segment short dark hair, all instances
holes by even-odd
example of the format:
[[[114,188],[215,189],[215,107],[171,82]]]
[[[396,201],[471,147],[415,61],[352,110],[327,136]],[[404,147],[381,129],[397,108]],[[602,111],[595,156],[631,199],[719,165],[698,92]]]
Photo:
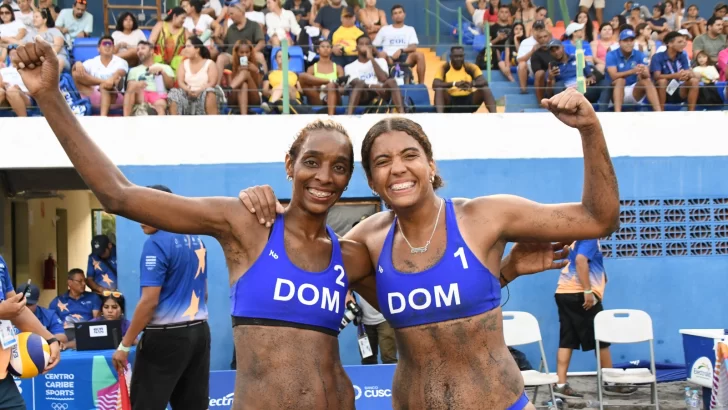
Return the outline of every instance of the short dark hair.
[[[204,44],[199,37],[195,36],[193,36],[188,38],[188,40],[193,46],[199,50],[200,56],[204,59],[211,59],[211,54],[209,50]]]
[[[684,35],[676,31],[671,31],[664,37],[663,42],[665,45],[672,43],[672,41],[680,37],[684,37],[682,36]]]
[[[131,17],[133,22],[132,31],[136,30],[139,28],[137,19],[132,13],[128,12],[125,12],[118,18],[115,30],[117,31],[123,32],[123,24],[124,20],[128,17]]]
[[[450,51],[451,53],[455,51],[456,50],[460,50],[464,52],[464,47],[459,45],[454,45],[456,46],[452,46]]]
[[[171,189],[164,185],[158,184],[153,185],[147,186],[147,188],[153,189],[165,192],[172,194],[173,193]]]
[[[369,39],[371,43],[371,38],[366,34],[362,34],[356,39],[356,43],[358,46],[359,40],[361,40],[363,38]]]
[[[46,27],[49,28],[54,28],[55,26],[55,21],[49,8],[45,8],[37,10],[40,14],[43,19],[46,19]]]
[[[509,10],[510,13],[510,5],[503,3],[501,3],[499,7],[499,10],[505,8]]]
[[[72,268],[68,273],[68,280],[72,280],[75,276],[79,274],[85,277],[85,274],[83,270],[79,268]]]
[[[111,40],[112,44],[112,45],[116,43],[115,42],[112,36],[108,35],[103,35],[98,41],[97,46],[101,46],[102,42],[105,40]]]
[[[400,4],[394,4],[391,9],[391,13],[392,13],[397,9],[401,9],[404,13],[405,11],[404,7]]]
[[[153,48],[153,44],[148,41],[144,40],[142,40],[138,42],[137,46],[142,45],[149,46],[147,47]]]
[[[717,21],[721,21],[723,20],[719,18],[714,15],[712,15],[707,21],[707,26],[713,26]]]

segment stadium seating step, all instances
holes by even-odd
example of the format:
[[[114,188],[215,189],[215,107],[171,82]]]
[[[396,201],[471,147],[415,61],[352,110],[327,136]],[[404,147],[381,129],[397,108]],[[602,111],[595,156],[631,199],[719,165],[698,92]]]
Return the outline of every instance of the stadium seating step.
[[[538,103],[534,94],[505,94],[505,104],[506,110],[504,111],[508,113],[513,112],[524,112],[525,109],[535,109],[540,108]]]

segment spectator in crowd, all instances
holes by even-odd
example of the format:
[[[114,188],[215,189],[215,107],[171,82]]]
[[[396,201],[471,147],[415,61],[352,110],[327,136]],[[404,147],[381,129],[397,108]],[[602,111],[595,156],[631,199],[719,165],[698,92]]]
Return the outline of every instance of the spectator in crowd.
[[[100,116],[107,116],[110,109],[121,107],[123,103],[123,96],[121,92],[123,85],[119,83],[128,72],[128,63],[122,58],[114,55],[114,39],[107,35],[99,38],[98,45],[99,55],[83,62],[78,61],[73,65],[72,74],[74,81],[81,95],[89,98],[93,107],[100,110]]]
[[[311,3],[307,0],[286,0],[283,8],[292,12],[296,18],[296,20],[301,27],[305,27],[309,25],[309,21],[311,8]]]
[[[704,51],[699,51],[696,55],[695,59],[696,65],[693,70],[696,74],[700,75],[701,82],[707,85],[713,84],[719,80],[720,76],[717,69],[715,65],[711,65],[711,60],[708,54]]]
[[[628,17],[635,6],[633,1],[626,1],[624,4],[624,9],[620,12],[619,16],[621,16],[625,18]],[[640,17],[642,20],[646,20],[652,17],[649,8],[645,5],[637,5],[637,7],[640,11]],[[615,31],[618,26],[626,23],[626,19],[625,21],[621,21],[614,27]]]
[[[232,24],[227,27],[225,34],[219,46],[223,52],[220,53],[216,61],[218,72],[218,84],[222,77],[225,67],[232,64],[232,54],[233,46],[239,42],[252,45],[257,61],[263,64],[263,72],[267,72],[267,66],[264,56],[262,52],[265,47],[265,37],[259,24],[247,18],[242,5],[240,3],[229,6],[229,13]]]
[[[563,43],[557,39],[552,39],[549,45],[549,50],[555,61],[549,67],[549,74],[547,77],[547,89],[556,94],[568,88],[577,86],[576,53],[576,47]],[[599,103],[599,111],[605,111],[609,104],[609,100],[611,96],[609,80],[601,76],[594,68],[593,64],[587,61],[584,68],[583,72],[586,88],[585,97],[592,103]]]
[[[115,246],[105,234],[93,236],[91,243],[92,252],[88,258],[86,285],[93,291],[99,294],[105,290],[116,290],[118,287],[116,250]]]
[[[341,92],[341,88],[338,83],[338,79],[344,76],[344,68],[332,61],[331,57],[332,51],[332,46],[330,41],[326,40],[322,40],[317,47],[319,56],[319,60],[308,68],[306,73],[302,73],[299,78],[301,85],[310,105],[318,106],[326,103],[329,115],[334,115],[336,107],[340,99]]]
[[[261,104],[259,89],[261,88],[263,72],[262,66],[258,61],[255,53],[253,47],[249,44],[238,41],[233,50],[231,77],[228,83],[232,89],[230,96],[230,104],[239,106],[241,115],[247,115],[249,105],[258,106]]]
[[[59,67],[61,71],[67,71],[71,68],[68,54],[63,35],[55,26],[55,22],[49,9],[40,9],[33,12],[33,22],[34,28],[33,37],[39,36],[52,45],[53,49],[57,55],[59,63]]]
[[[724,18],[728,13],[728,5],[725,5],[727,4],[721,2],[716,4],[713,15],[714,16],[720,19]]]
[[[593,6],[594,7],[597,20],[598,24],[600,25],[604,22],[603,13],[606,4],[606,0],[580,0],[579,6],[581,12],[588,13],[590,8]]]
[[[630,31],[634,32],[635,29],[636,28],[628,24],[624,24],[617,29],[615,35],[614,34],[615,39],[619,39],[620,38],[620,34],[624,31]],[[610,51],[616,50],[620,48],[620,44],[618,40],[611,46]],[[657,52],[660,52],[660,49],[658,48]]]
[[[130,65],[134,65],[138,63],[137,46],[140,42],[146,42],[147,39],[144,33],[139,27],[136,17],[131,12],[125,12],[118,18],[115,30],[111,35],[114,40],[115,48],[114,52],[118,56],[126,60]]]
[[[596,30],[589,14],[584,12],[579,12],[573,22],[578,24],[582,24],[584,32],[583,37],[589,44],[593,41],[596,36]]]
[[[572,250],[568,257],[569,263],[562,271],[558,281],[555,297],[560,323],[560,336],[557,360],[557,373],[559,380],[553,391],[556,396],[566,398],[582,398],[583,394],[577,392],[567,384],[567,374],[573,350],[581,347],[582,352],[596,349],[596,341],[594,335],[594,317],[603,310],[602,302],[607,281],[599,241],[593,239],[576,241],[571,246]],[[608,343],[600,342],[600,368],[609,368],[613,366]],[[622,394],[631,394],[637,391],[636,387],[610,385],[603,388],[607,392]]]
[[[119,291],[105,291],[101,296],[101,311],[99,316],[91,321],[112,321],[119,320],[121,323],[121,327],[122,337],[126,335],[128,329],[130,324],[129,320],[125,318],[125,298]],[[133,345],[137,344],[138,339],[134,339]]]
[[[330,39],[332,34],[340,27],[341,23],[342,7],[343,9],[342,0],[330,0],[330,4],[326,4],[319,9],[315,18],[314,25],[320,29],[322,37]],[[349,12],[354,13],[353,9],[349,7]]]
[[[239,4],[242,9],[247,20],[254,21],[252,22],[258,23],[264,33],[265,31],[265,14],[261,11],[256,10],[254,6],[253,0],[241,0],[240,3],[232,3],[231,7]],[[232,24],[232,21],[228,21],[228,25]],[[266,0],[262,0],[265,5]]]
[[[508,74],[506,76],[511,82],[515,81],[513,78],[510,67],[518,67],[519,65],[517,59],[522,41],[526,38],[525,33],[525,26],[521,23],[515,23],[512,27],[508,38],[505,44],[504,60]],[[528,70],[525,75],[528,76]],[[523,88],[525,89],[525,83]]]
[[[699,76],[692,71],[688,57],[684,51],[686,44],[686,38],[683,34],[676,32],[671,32],[666,35],[664,40],[667,47],[666,51],[655,54],[650,65],[650,70],[656,83],[659,98],[663,111],[666,102],[677,104],[687,101],[689,111],[694,111],[699,97]]]
[[[653,13],[653,18],[646,20],[642,19],[640,10],[637,6],[633,6],[632,13],[627,17],[626,24],[628,24],[634,28],[640,24],[646,22],[661,26],[657,29],[651,26],[655,32],[660,32],[663,30],[667,30],[665,20],[661,16],[662,5],[658,4],[654,6]]]
[[[64,331],[63,322],[58,315],[55,310],[38,306],[38,302],[40,297],[40,290],[36,285],[30,284],[22,284],[16,289],[16,293],[25,294],[30,287],[29,295],[26,299],[26,305],[44,327],[57,339],[64,344],[68,341]]]
[[[170,91],[168,95],[169,110],[171,115],[217,115],[219,111],[219,106],[224,97],[220,88],[216,86],[219,78],[216,65],[210,58],[210,51],[199,38],[193,36],[188,39],[183,52],[184,62],[178,67],[176,75],[178,86]]]
[[[551,32],[547,30],[542,22],[536,22],[533,26],[533,35],[527,39],[523,40],[519,49],[517,58],[518,64],[518,73],[521,92],[523,94],[527,93],[526,88],[528,76],[533,76],[537,101],[540,101],[545,96],[544,89],[546,85],[546,74],[549,63],[554,60],[550,53],[547,46],[552,38]]]
[[[365,0],[365,7],[361,8],[358,13],[358,19],[364,29],[369,36],[373,40],[381,28],[387,25],[386,15],[385,11],[376,7],[377,0]]]
[[[343,8],[341,18],[342,24],[333,34],[333,55],[332,59],[343,67],[357,59],[356,42],[357,38],[364,34],[359,28],[354,25],[356,21],[354,16],[347,8]]]
[[[390,67],[400,63],[404,63],[411,67],[416,67],[418,82],[420,83],[424,82],[425,76],[425,59],[423,54],[417,51],[417,46],[419,42],[415,29],[411,26],[405,25],[404,23],[406,16],[403,6],[396,4],[391,9],[392,24],[382,27],[373,41],[372,44],[377,47],[382,47],[382,53],[377,57],[385,57]]]
[[[378,98],[382,101],[392,100],[399,113],[405,113],[400,89],[396,81],[388,76],[388,68],[387,61],[383,58],[376,58],[376,49],[372,46],[371,39],[366,35],[362,35],[357,40],[358,59],[345,67],[345,74],[350,80],[346,91],[350,93],[348,115],[353,115],[355,107],[359,105],[368,105]]]
[[[514,22],[519,22],[523,23],[526,30],[527,35],[532,35],[532,27],[536,19],[536,7],[533,5],[532,0],[513,0],[512,6],[515,6],[515,9],[512,13],[514,17]]]
[[[223,14],[225,8],[220,0],[208,0],[203,2],[203,7],[201,11],[204,14],[208,15],[214,19],[215,19]]]
[[[635,33],[630,30],[625,30],[620,33],[619,48],[608,53],[606,59],[607,75],[613,87],[613,94],[612,98],[615,112],[621,112],[623,104],[642,104],[646,98],[652,106],[654,111],[661,111],[663,107],[660,103],[654,86],[650,79],[649,60],[647,56],[635,48]]]
[[[203,12],[203,5],[202,0],[184,0],[179,3],[186,13],[186,17],[182,26],[185,28],[187,37],[196,36],[202,40],[204,45],[209,49],[213,61],[217,56],[218,52],[217,48],[213,46],[213,32],[218,29],[218,24],[212,16]]]
[[[465,52],[463,46],[452,46],[450,54],[450,63],[444,63],[442,67],[436,74],[432,86],[435,91],[435,104],[438,113],[443,113],[447,105],[449,112],[463,112],[472,113],[478,110],[481,104],[485,103],[489,113],[496,113],[496,102],[480,69],[477,65],[465,62]]]
[[[619,26],[620,27],[627,24],[627,20],[625,16],[619,15],[613,17],[610,21],[610,25],[612,26],[615,35],[618,35]]]
[[[706,20],[699,16],[699,10],[698,6],[693,4],[689,6],[687,10],[687,14],[682,20],[681,28],[688,30],[694,38],[706,33],[707,28],[706,25]]]
[[[0,107],[4,107],[6,102],[11,108],[17,117],[27,117],[27,108],[33,105],[33,101],[29,95],[28,90],[25,86],[20,75],[15,67],[9,66],[10,67],[0,68]]]
[[[614,30],[609,22],[601,23],[600,29],[599,38],[592,41],[590,45],[594,60],[595,69],[605,75],[606,69],[606,56],[611,46],[615,43]]]
[[[5,4],[11,7],[11,8],[14,12],[20,10],[17,4],[14,0],[2,0],[1,2],[0,0],[0,4]]]
[[[57,17],[61,10],[59,6],[53,4],[53,0],[38,0],[38,4],[39,4],[38,8],[40,9],[44,9],[48,8],[50,11],[54,20],[57,20],[58,17]]]
[[[548,16],[548,10],[544,7],[538,7],[536,13],[536,21],[543,21],[546,28],[550,31],[554,26],[553,22]]]
[[[262,80],[262,93],[268,102],[261,105],[266,111],[270,110],[270,104],[282,105],[282,99],[284,92],[283,83],[284,73],[282,69],[282,51],[280,48],[276,53],[275,58],[278,65],[278,69],[270,71]],[[289,96],[289,101],[293,103],[300,103],[301,99],[302,88],[299,82],[298,75],[294,72],[289,70],[287,74],[288,78]]]
[[[85,291],[84,273],[82,269],[74,268],[69,271],[67,283],[68,287],[68,291],[52,300],[49,305],[49,309],[54,310],[62,321],[64,321],[64,326],[68,326],[67,323],[89,321],[98,316],[101,308],[101,299],[97,294]]]
[[[181,7],[176,7],[168,11],[164,21],[156,23],[153,28],[148,41],[154,45],[154,62],[161,63],[169,65],[173,70],[177,70],[183,59],[181,53],[185,46],[187,39],[186,31],[183,25],[186,18],[186,11]]]
[[[719,53],[718,57],[718,61],[716,65],[720,75],[720,81],[726,81],[726,72],[728,65],[728,47]]]
[[[21,22],[25,27],[28,33],[34,31],[33,18],[33,9],[31,6],[31,0],[18,0],[17,3],[19,10],[14,12],[15,19]]]
[[[465,0],[465,5],[467,10],[471,17],[473,24],[482,30],[486,22],[492,24],[494,24],[497,20],[497,15],[500,4],[500,0]],[[477,9],[475,6],[477,3]]]
[[[25,26],[21,21],[16,19],[15,14],[11,6],[3,3],[0,7],[0,48],[6,48],[9,46],[21,44],[28,32]]]
[[[692,50],[695,56],[703,50],[710,57],[711,64],[715,64],[717,62],[718,54],[727,47],[726,43],[727,37],[723,32],[724,21],[713,16],[708,20],[706,33],[701,35],[694,39]]]
[[[510,68],[505,58],[501,58],[501,53],[505,51],[506,47],[506,43],[511,33],[511,27],[509,23],[511,15],[508,5],[502,5],[498,10],[496,23],[490,24],[490,43],[492,48],[491,65],[491,69],[498,68],[509,81],[514,81]],[[486,54],[487,48],[483,48],[476,57],[476,65],[482,70],[487,70]]]
[[[648,23],[640,23],[635,30],[636,35],[635,44],[635,48],[641,52],[651,60],[652,56],[656,53],[657,48],[655,42],[652,38],[652,30]]]
[[[56,20],[56,27],[64,34],[67,45],[72,46],[75,39],[81,37],[89,37],[93,31],[93,16],[86,11],[87,7],[87,0],[76,0],[72,9],[62,9]]]
[[[591,27],[587,27],[582,24],[571,22],[566,28],[564,36],[562,40],[565,47],[574,49],[574,53],[580,41],[585,54],[585,60],[592,64],[594,63],[594,60],[591,47],[585,39],[585,33]],[[572,51],[567,54],[572,54]]]
[[[295,16],[290,10],[286,10],[281,7],[282,0],[267,0],[269,12],[266,15],[266,20],[267,34],[269,37],[269,44],[274,47],[279,46],[284,38],[288,39],[289,44],[293,44],[293,36],[298,36],[301,32],[301,28]]]
[[[664,17],[667,23],[668,31],[676,31],[680,29],[681,23],[681,15],[678,14],[675,9],[675,3],[671,0],[666,0],[664,6]]]
[[[173,88],[175,81],[175,73],[169,65],[154,62],[152,44],[146,41],[140,41],[136,47],[137,53],[140,64],[129,71],[124,99],[123,116],[131,116],[135,105],[141,106],[145,114],[149,105],[156,111],[157,115],[166,115],[167,105],[167,90]]]
[[[381,362],[384,364],[395,364],[398,362],[397,355],[397,350],[394,331],[387,321],[384,319],[383,315],[372,306],[364,299],[364,298],[359,297],[357,302],[362,311],[361,327],[368,340],[371,349],[372,355],[366,358],[362,357],[361,362],[362,365],[375,365],[379,363],[379,356],[381,353]],[[347,293],[347,302],[354,299],[352,293]]]

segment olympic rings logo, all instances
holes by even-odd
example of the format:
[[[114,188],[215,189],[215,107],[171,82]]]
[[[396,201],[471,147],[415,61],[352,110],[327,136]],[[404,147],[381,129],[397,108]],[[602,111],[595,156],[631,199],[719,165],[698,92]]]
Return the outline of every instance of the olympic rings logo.
[[[53,403],[52,402],[51,407],[53,410],[67,410],[68,408],[68,404],[64,403]]]

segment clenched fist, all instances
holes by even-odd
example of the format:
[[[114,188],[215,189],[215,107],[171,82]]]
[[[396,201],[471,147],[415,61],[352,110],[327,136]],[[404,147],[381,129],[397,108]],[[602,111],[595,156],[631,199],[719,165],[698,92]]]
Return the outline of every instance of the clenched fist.
[[[29,92],[34,98],[45,92],[58,92],[59,84],[59,66],[57,57],[51,45],[37,35],[34,42],[30,42],[20,46],[11,52],[11,60],[14,67],[18,69],[22,79]]]
[[[561,121],[568,126],[573,128],[580,129],[597,126],[599,122],[591,103],[579,92],[574,88],[567,88],[566,90],[548,99],[541,99],[541,105],[550,111]]]

